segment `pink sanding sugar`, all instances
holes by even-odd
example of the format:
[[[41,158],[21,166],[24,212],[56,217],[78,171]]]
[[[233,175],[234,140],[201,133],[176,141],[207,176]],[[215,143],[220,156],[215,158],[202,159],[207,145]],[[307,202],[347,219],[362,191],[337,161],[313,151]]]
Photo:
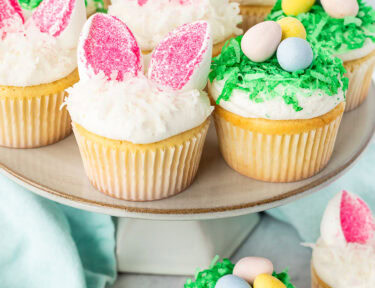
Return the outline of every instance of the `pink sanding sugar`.
[[[17,0],[1,0],[0,3],[0,29],[4,28],[5,25],[9,26],[13,24],[23,24],[24,22],[24,18],[21,7],[20,8],[19,4]]]
[[[39,28],[41,32],[50,34],[55,37],[59,36],[67,27],[69,23],[74,8],[77,0],[44,0],[38,7],[35,11],[32,16],[33,21],[38,28]]]
[[[88,66],[92,68],[95,74],[98,74],[102,71],[109,79],[117,72],[116,80],[121,81],[123,80],[125,75],[128,74],[135,76],[142,70],[142,61],[140,49],[132,33],[122,21],[115,17],[103,14],[97,14],[93,17],[91,26],[83,47]]]
[[[198,67],[202,60],[204,54],[208,48],[207,34],[208,24],[205,22],[197,22],[190,24],[185,24],[171,33],[157,46],[152,55],[150,72],[150,78],[158,84],[177,90],[181,89],[187,84],[194,72]]]
[[[345,238],[348,243],[353,243],[366,244],[373,236],[375,225],[371,210],[369,208],[365,202],[359,198],[354,197],[347,192],[343,191],[340,207],[340,218],[342,230]]]

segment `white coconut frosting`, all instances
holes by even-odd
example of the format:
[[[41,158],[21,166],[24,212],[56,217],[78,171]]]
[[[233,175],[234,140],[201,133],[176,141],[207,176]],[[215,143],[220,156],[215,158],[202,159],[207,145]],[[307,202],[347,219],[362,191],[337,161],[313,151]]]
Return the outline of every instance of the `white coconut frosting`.
[[[72,88],[68,90],[69,96],[66,100],[67,107],[71,116],[72,120],[91,132],[104,137],[116,140],[123,140],[137,144],[155,143],[199,126],[209,117],[213,110],[206,93],[196,89],[185,91],[162,91],[143,75],[120,82],[116,81],[109,81],[102,76],[98,75],[90,79],[83,79]]]
[[[272,99],[267,99],[267,95],[263,95],[263,98],[268,100],[260,103],[257,103],[249,100],[249,93],[237,89],[233,90],[229,101],[221,100],[219,105],[226,110],[246,118],[261,118],[273,120],[284,120],[305,119],[309,119],[323,115],[335,108],[341,102],[345,101],[345,97],[342,89],[336,96],[329,96],[320,90],[316,90],[311,96],[306,96],[307,92],[301,89],[301,92],[296,95],[299,105],[304,109],[300,111],[295,111],[292,106],[285,103],[282,97],[275,97]],[[225,85],[225,79],[220,81],[214,80],[210,87],[209,86],[211,96],[214,98],[215,102],[220,95]],[[274,89],[281,95],[284,95],[284,88],[281,84]]]
[[[242,18],[239,14],[239,3],[231,3],[227,0],[195,0],[175,1],[172,3],[168,0],[160,0],[156,1],[152,0],[145,1],[131,0],[127,1],[119,0],[112,0],[112,4],[109,8],[109,14],[116,16],[126,23],[134,34],[140,46],[143,51],[152,51],[160,41],[170,32],[176,28],[184,24],[200,20],[207,20],[211,26],[214,44],[224,41],[233,34],[238,35],[243,31],[237,27],[242,22]]]
[[[28,25],[27,28],[22,28],[15,32],[7,33],[5,38],[0,41],[0,85],[9,86],[15,86],[22,87],[50,83],[67,76],[77,67],[76,53],[76,49],[63,47],[56,38],[41,32],[34,25]]]
[[[344,52],[339,52],[334,55],[338,57],[341,59],[345,62],[346,61],[350,61],[359,59],[365,57],[374,51],[375,51],[375,44],[371,39],[367,39],[365,42],[363,47],[356,49]]]
[[[354,243],[349,243],[343,246],[335,245],[328,245],[323,239],[319,239],[313,247],[313,253],[312,262],[315,270],[321,279],[332,288],[346,288],[350,287],[355,288],[372,288],[375,284],[375,245],[374,241],[368,245],[361,245]]]

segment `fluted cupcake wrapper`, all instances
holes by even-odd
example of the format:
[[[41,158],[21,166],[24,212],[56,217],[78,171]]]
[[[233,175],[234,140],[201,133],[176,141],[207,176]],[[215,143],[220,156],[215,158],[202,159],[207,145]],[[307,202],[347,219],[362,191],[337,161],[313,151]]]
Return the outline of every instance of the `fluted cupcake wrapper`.
[[[320,279],[316,273],[315,269],[314,268],[311,263],[311,288],[331,288],[330,286],[325,283]]]
[[[327,164],[332,154],[336,138],[343,112],[343,107],[342,112],[332,121],[322,126],[315,128],[311,127],[306,131],[299,133],[269,133],[247,129],[237,125],[225,118],[219,113],[215,112],[215,123],[219,141],[220,149],[224,159],[230,167],[242,174],[255,179],[271,182],[289,182],[298,181],[313,176],[323,169]],[[293,122],[289,122],[292,127]]]
[[[39,97],[8,97],[0,98],[0,145],[15,148],[33,148],[48,145],[56,142],[68,136],[71,132],[70,118],[66,108],[60,109],[66,95],[65,90],[60,92],[48,95],[44,95]]]
[[[247,6],[243,5],[245,6],[240,6],[240,12],[243,18],[242,27],[245,33],[249,28],[261,22],[263,22],[267,15],[271,12],[272,6],[263,6],[259,5],[255,6]]]
[[[349,85],[348,90],[346,94],[346,112],[350,111],[358,107],[366,98],[368,94],[371,83],[372,76],[375,66],[375,51],[367,56],[357,60],[350,61],[344,62],[344,66],[347,71],[346,75],[349,79]]]
[[[102,192],[112,197],[133,201],[150,201],[169,197],[179,193],[191,185],[197,172],[209,124],[209,119],[197,129],[194,129],[158,143],[158,145],[148,144],[113,145],[114,141],[99,136],[91,137],[89,132],[73,122],[73,130],[79,146],[85,170],[92,185]]]

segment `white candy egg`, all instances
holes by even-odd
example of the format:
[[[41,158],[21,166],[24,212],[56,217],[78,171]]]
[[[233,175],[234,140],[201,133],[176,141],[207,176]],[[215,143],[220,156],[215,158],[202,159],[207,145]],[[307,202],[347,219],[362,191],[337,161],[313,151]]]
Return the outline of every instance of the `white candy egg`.
[[[243,279],[252,284],[257,276],[261,274],[269,274],[271,275],[273,271],[273,265],[271,261],[269,259],[260,257],[245,257],[238,261],[235,266],[233,271],[233,275],[235,275]]]
[[[274,21],[265,21],[254,26],[247,31],[243,37],[241,43],[241,47],[244,54],[251,60],[255,62],[262,62],[268,59],[273,56],[277,48],[280,43],[282,35],[282,30],[279,24]]]
[[[357,15],[359,10],[359,6],[357,0],[321,0],[321,3],[324,9],[327,14],[334,18],[343,18],[347,16],[355,16]]]

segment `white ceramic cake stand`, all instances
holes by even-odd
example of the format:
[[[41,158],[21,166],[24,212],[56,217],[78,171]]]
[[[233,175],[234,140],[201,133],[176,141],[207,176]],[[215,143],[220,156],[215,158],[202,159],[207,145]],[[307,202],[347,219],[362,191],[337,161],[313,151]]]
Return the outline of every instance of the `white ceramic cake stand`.
[[[257,223],[258,217],[248,214],[265,210],[294,201],[315,191],[335,180],[355,162],[370,142],[375,128],[375,91],[372,87],[369,97],[359,108],[344,115],[331,161],[323,171],[314,177],[299,182],[284,184],[274,184],[256,181],[242,176],[228,167],[220,156],[214,129],[210,129],[197,176],[193,185],[184,192],[172,198],[151,202],[129,202],[111,198],[95,190],[90,184],[85,174],[77,146],[73,135],[54,145],[37,149],[23,150],[0,148],[0,161],[1,173],[39,195],[60,203],[82,209],[127,218],[119,220],[118,233],[118,249],[119,267],[121,271],[150,273],[187,274],[194,273],[194,266],[206,267],[216,253],[229,257]],[[232,219],[223,219],[235,216],[242,216]]]

